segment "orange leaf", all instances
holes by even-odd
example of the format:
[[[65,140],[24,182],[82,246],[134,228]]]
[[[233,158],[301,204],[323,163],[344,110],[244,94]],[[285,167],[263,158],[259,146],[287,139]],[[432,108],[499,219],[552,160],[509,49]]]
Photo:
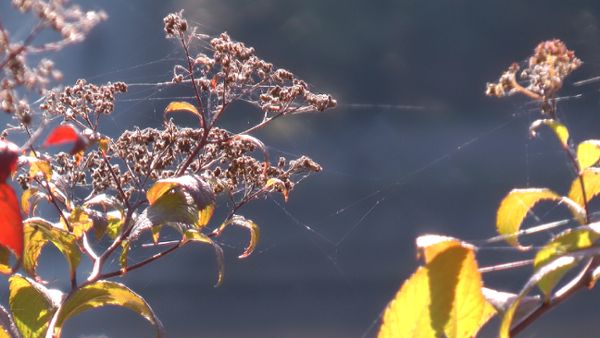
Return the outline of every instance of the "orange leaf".
[[[165,114],[170,113],[176,111],[184,111],[189,112],[197,116],[201,116],[199,112],[195,106],[187,102],[183,101],[173,101],[166,107],[164,112]]]
[[[0,245],[4,246],[11,250],[19,259],[22,255],[23,251],[23,238],[24,240],[22,220],[18,200],[11,186],[5,183],[0,183],[0,210],[3,210],[0,213]]]

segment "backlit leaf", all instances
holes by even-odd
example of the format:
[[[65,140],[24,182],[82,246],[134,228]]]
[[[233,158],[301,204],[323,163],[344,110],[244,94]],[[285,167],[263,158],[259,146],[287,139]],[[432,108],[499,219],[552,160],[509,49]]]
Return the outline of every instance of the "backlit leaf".
[[[276,189],[282,193],[284,197],[284,201],[287,202],[289,193],[287,188],[284,183],[284,182],[277,178],[271,178],[269,179],[268,179],[265,185],[265,188],[272,188]]]
[[[535,271],[557,257],[575,251],[585,249],[590,247],[600,238],[600,234],[592,228],[586,226],[575,229],[570,229],[566,230],[557,236],[548,243],[536,254],[533,265]],[[539,282],[538,286],[547,298],[554,287],[568,270],[569,266],[556,271],[550,276],[548,276]]]
[[[96,238],[99,239],[106,233],[110,238],[114,239],[120,233],[125,217],[125,212],[122,203],[114,197],[106,194],[99,194],[84,202],[83,206],[87,208],[85,210],[88,215],[93,221],[93,226],[95,230]],[[98,206],[102,207],[103,212],[94,213],[93,210],[87,209],[94,206]]]
[[[23,231],[22,218],[18,200],[11,186],[0,181],[0,245],[4,246],[9,249],[15,254],[17,258],[21,258],[23,251]]]
[[[40,284],[20,275],[16,274],[9,278],[9,303],[15,323],[20,332],[23,337],[42,337],[46,332],[48,325],[57,305],[50,291]]]
[[[502,319],[499,336],[502,338],[510,338],[510,329],[516,313],[522,299],[535,287],[539,284],[544,283],[545,279],[556,279],[557,275],[561,275],[576,265],[581,259],[585,258],[585,255],[577,256],[573,254],[569,254],[557,258],[542,266],[532,275],[526,284],[519,293],[517,298],[516,298],[505,312]]]
[[[224,278],[224,256],[222,248],[211,239],[207,236],[201,232],[195,229],[189,229],[185,231],[183,238],[184,243],[191,242],[198,242],[205,243],[211,245],[214,249],[216,255],[218,270],[218,278],[215,287],[221,286]]]
[[[164,337],[164,332],[162,324],[156,316],[151,308],[142,297],[135,293],[124,285],[119,283],[101,280],[84,286],[78,289],[69,296],[64,302],[60,309],[55,315],[55,328],[51,335],[58,337],[66,320],[67,320],[83,312],[91,309],[109,305],[119,306],[127,308],[137,313],[154,325],[156,329],[157,337]]]
[[[30,188],[23,191],[21,195],[21,207],[24,214],[27,215],[34,214],[38,205],[41,200],[45,200],[49,197],[45,193],[41,192],[36,188]]]
[[[127,269],[128,264],[128,260],[127,260],[130,247],[129,243],[126,239],[121,242],[121,253],[119,259],[120,266],[122,271],[126,271]]]
[[[157,181],[147,192],[147,198],[150,204],[137,218],[130,238],[133,239],[138,237],[141,232],[158,225],[175,224],[191,227],[202,228],[209,222],[214,210],[215,196],[211,186],[198,176],[192,175],[181,176],[181,177],[165,179]]]
[[[4,140],[0,140],[0,183],[5,183],[7,179],[16,169],[20,151],[19,147],[15,144],[11,142]]]
[[[69,153],[72,155],[76,154],[87,147],[88,141],[77,129],[77,128],[69,124],[64,124],[59,126],[52,130],[46,139],[44,143],[44,147],[59,145],[67,143],[73,143],[73,146]]]
[[[68,218],[69,224],[72,229],[72,233],[78,238],[82,238],[83,234],[93,227],[93,221],[85,211],[82,207],[77,207],[69,214]]]
[[[210,185],[197,175],[186,175],[180,177],[163,179],[159,180],[147,191],[146,196],[150,204],[151,205],[164,194],[174,188],[179,188],[184,190],[189,193],[196,203],[199,209],[203,209],[206,205],[213,204],[215,199],[214,192]]]
[[[583,170],[596,164],[600,159],[600,140],[587,140],[580,143],[577,147],[577,159],[580,169]]]
[[[201,116],[199,112],[195,106],[187,102],[183,101],[173,101],[166,107],[164,112],[165,114],[170,113],[177,111],[185,111],[193,114],[197,116]]]
[[[533,122],[530,127],[530,133],[532,136],[536,136],[536,131],[541,125],[545,125],[551,128],[561,143],[563,147],[568,148],[569,132],[566,126],[559,122],[555,120],[551,119],[540,119]]]
[[[469,248],[474,250],[474,246],[465,242],[452,237],[432,234],[418,236],[416,240],[416,245],[419,256],[423,255],[425,264],[429,263],[432,260],[440,253],[451,247],[459,245],[464,247]]]
[[[378,337],[440,337],[445,336],[450,338],[475,336],[481,327],[495,314],[495,310],[485,299],[482,294],[482,282],[473,251],[457,243],[438,253],[426,266],[418,268],[416,272],[407,280],[385,310]]]
[[[30,218],[24,221],[25,243],[25,253],[23,259],[23,269],[31,276],[37,278],[36,269],[39,257],[44,246],[50,242],[64,255],[68,263],[71,276],[74,276],[80,261],[81,254],[76,242],[76,237],[68,231],[57,227],[43,219],[39,218]]]
[[[212,233],[217,236],[221,234],[228,225],[234,225],[242,227],[247,229],[250,233],[250,239],[248,244],[244,251],[238,258],[242,259],[247,257],[253,252],[257,245],[260,238],[260,229],[258,225],[254,222],[240,215],[234,215],[223,224]]]
[[[506,312],[508,309],[518,297],[517,294],[495,290],[484,287],[482,289],[482,293],[488,302],[499,312]],[[542,304],[542,298],[538,295],[521,297],[519,305],[514,315],[515,318],[521,318],[529,314]]]
[[[52,177],[52,167],[48,161],[32,157],[29,162],[30,166],[29,173],[29,178],[32,179],[36,177],[39,173],[46,181],[50,181]]]
[[[599,194],[600,194],[600,169],[596,168],[587,168],[581,172],[581,176],[583,180],[585,188],[585,198],[586,202],[588,202]],[[583,207],[585,203],[584,202],[584,194],[581,188],[581,182],[577,176],[573,181],[569,192],[568,197],[575,202]]]
[[[497,211],[497,221],[496,219],[497,230],[500,235],[507,236],[506,241],[515,247],[521,249],[526,249],[518,241],[517,234],[524,219],[532,208],[539,202],[544,200],[557,201],[562,200],[560,196],[548,189],[535,189],[514,189],[503,199]]]

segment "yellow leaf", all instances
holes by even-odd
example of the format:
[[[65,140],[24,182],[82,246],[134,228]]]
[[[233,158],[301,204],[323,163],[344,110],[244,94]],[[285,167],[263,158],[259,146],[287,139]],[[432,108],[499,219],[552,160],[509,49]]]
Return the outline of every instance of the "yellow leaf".
[[[29,218],[24,221],[24,245],[23,268],[31,277],[38,278],[36,271],[39,257],[44,246],[50,241],[66,258],[69,266],[69,271],[73,277],[80,262],[80,251],[77,245],[75,236],[67,231],[57,227],[43,219],[39,218]]]
[[[71,213],[68,218],[70,226],[72,227],[72,233],[78,238],[82,238],[83,234],[93,227],[93,221],[81,207],[76,207]]]
[[[535,257],[533,265],[535,271],[559,256],[578,250],[589,248],[600,237],[600,233],[589,227],[581,227],[576,229],[569,229],[560,234],[553,239],[542,248],[538,252]],[[547,298],[554,287],[562,278],[568,267],[566,268],[557,270],[553,275],[545,278],[538,283],[538,286]]]
[[[600,169],[596,168],[587,168],[582,171],[580,175],[583,180],[585,189],[585,199],[587,203],[593,198],[600,194]],[[584,196],[583,192],[581,188],[581,183],[579,177],[577,177],[573,180],[568,196],[569,198],[578,204],[583,207],[585,203],[584,202]]]
[[[208,204],[207,206],[200,210],[198,216],[198,220],[195,224],[196,228],[200,229],[206,226],[209,222],[214,212],[215,208],[214,204]]]
[[[49,296],[48,290],[43,286],[29,279],[17,274],[9,277],[9,304],[16,324],[23,337],[43,337],[48,326],[48,324],[55,310],[55,306],[52,300]]]
[[[583,170],[596,164],[600,159],[600,140],[587,140],[580,143],[577,148],[577,159],[580,169]]]
[[[284,201],[287,202],[289,194],[289,192],[283,181],[277,178],[272,178],[268,179],[265,185],[265,189],[273,187],[273,188],[282,193],[284,197]]]
[[[438,337],[445,336],[450,338],[469,337],[475,336],[479,330],[496,312],[492,305],[487,302],[482,294],[482,282],[473,250],[457,243],[436,255],[426,266],[418,268],[416,272],[407,280],[388,306],[384,314],[378,337],[382,338],[403,337]]]
[[[504,313],[500,327],[500,331],[499,334],[500,338],[510,338],[510,331],[515,314],[525,296],[537,285],[544,282],[545,279],[556,279],[556,274],[563,274],[568,270],[576,265],[578,261],[586,257],[577,257],[566,255],[557,258],[542,266],[534,273],[509,307]]]
[[[191,113],[197,116],[201,116],[199,112],[195,106],[187,102],[183,101],[173,101],[166,107],[164,113],[170,113],[176,111],[186,111]]]
[[[52,177],[52,168],[51,164],[47,161],[35,158],[32,158],[30,161],[29,178],[32,179],[40,172],[46,181],[50,181]]]
[[[432,234],[418,236],[416,240],[416,245],[418,252],[418,258],[423,254],[425,264],[429,263],[432,260],[440,253],[453,246],[460,245],[468,248],[475,249],[472,245],[452,237]]]
[[[90,284],[86,285],[74,291],[64,302],[53,319],[56,323],[52,337],[59,337],[63,326],[66,320],[75,316],[83,312],[95,308],[110,305],[125,307],[137,313],[153,324],[156,328],[157,337],[163,337],[164,335],[162,324],[156,316],[153,311],[143,298],[122,284],[103,280]]]
[[[530,133],[532,136],[536,136],[536,130],[542,125],[546,125],[551,128],[561,143],[564,148],[568,148],[569,132],[566,126],[559,122],[555,120],[551,119],[540,119],[533,122],[530,127]]]
[[[539,202],[544,200],[557,201],[562,200],[560,196],[548,189],[538,189],[533,188],[529,189],[514,189],[503,199],[497,211],[497,218],[496,222],[497,230],[500,235],[507,236],[506,241],[515,247],[521,249],[527,249],[518,242],[517,234],[524,219],[532,207]]]

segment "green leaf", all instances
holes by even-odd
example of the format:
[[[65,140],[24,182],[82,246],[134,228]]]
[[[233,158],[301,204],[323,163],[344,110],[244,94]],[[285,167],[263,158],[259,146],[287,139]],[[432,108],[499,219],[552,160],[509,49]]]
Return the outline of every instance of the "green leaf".
[[[215,287],[221,286],[224,278],[224,256],[222,248],[207,236],[199,231],[195,229],[189,229],[184,232],[183,240],[184,245],[189,242],[196,242],[205,243],[211,245],[214,249],[216,255],[218,270],[218,278]]]
[[[581,171],[586,169],[596,164],[600,159],[600,140],[587,140],[580,143],[577,148],[577,160]]]
[[[129,243],[126,239],[121,242],[121,253],[119,258],[119,262],[121,267],[121,270],[126,271],[127,269],[128,264],[127,260],[130,247]]]
[[[9,303],[16,325],[23,337],[28,337],[35,338],[44,336],[51,318],[57,307],[60,301],[61,294],[56,291],[50,291],[42,285],[18,274],[9,277]]]
[[[164,337],[164,330],[162,324],[153,311],[143,298],[122,284],[114,282],[100,280],[94,283],[83,286],[72,293],[65,301],[53,319],[55,323],[53,335],[58,337],[66,320],[67,320],[85,311],[103,306],[110,305],[125,307],[139,314],[151,323],[156,327],[157,337]]]
[[[219,236],[223,232],[226,227],[230,225],[234,225],[242,227],[248,229],[250,233],[250,239],[248,244],[244,251],[238,258],[242,259],[247,257],[253,252],[256,247],[260,237],[260,229],[258,225],[254,222],[240,215],[233,215],[233,216],[226,221],[227,222],[222,223],[220,227],[216,229],[213,233],[215,236]]]
[[[600,237],[600,233],[591,227],[585,226],[575,229],[570,229],[566,230],[557,236],[544,246],[535,256],[533,265],[535,271],[547,264],[554,259],[565,254],[591,247]],[[546,297],[550,296],[552,290],[564,275],[571,267],[571,265],[553,272],[552,276],[548,276],[537,284]]]
[[[74,276],[80,261],[80,252],[76,242],[76,237],[67,231],[54,226],[50,223],[43,219],[35,217],[24,220],[25,250],[23,260],[23,268],[29,275],[37,279],[36,269],[39,256],[44,246],[50,242],[64,255],[68,263],[71,276]]]
[[[500,235],[507,236],[506,241],[515,247],[521,249],[526,249],[526,247],[521,246],[516,235],[517,234],[524,219],[532,208],[539,202],[544,200],[557,201],[561,200],[562,197],[548,189],[539,189],[532,188],[528,189],[514,189],[503,199],[497,211],[497,218],[496,222],[497,230]]]
[[[585,198],[586,202],[588,202],[599,194],[600,194],[600,169],[596,168],[587,168],[582,171],[580,175],[583,180],[585,189]],[[573,180],[568,196],[569,198],[578,204],[583,207],[585,205],[584,200],[584,194],[581,188],[581,183],[579,177],[577,177]]]
[[[481,327],[495,314],[495,310],[482,295],[482,282],[473,250],[462,246],[456,242],[448,246],[449,242],[443,242],[444,251],[439,251],[426,266],[418,268],[416,272],[407,280],[385,310],[383,317],[383,321],[378,334],[378,338],[399,337],[438,337],[445,336],[450,338],[461,337],[467,338],[475,336]]]
[[[559,122],[555,120],[551,119],[540,119],[533,122],[530,127],[530,134],[535,137],[537,133],[536,131],[540,126],[545,125],[551,128],[561,143],[564,148],[568,148],[569,136],[569,132],[566,126]]]

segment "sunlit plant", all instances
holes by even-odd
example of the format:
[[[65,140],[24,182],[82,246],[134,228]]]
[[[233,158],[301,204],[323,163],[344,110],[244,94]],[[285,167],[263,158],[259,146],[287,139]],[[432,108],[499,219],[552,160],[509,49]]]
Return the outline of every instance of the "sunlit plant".
[[[281,158],[271,161],[266,146],[250,133],[270,124],[274,120],[288,115],[333,108],[337,102],[330,96],[311,92],[307,84],[285,69],[277,68],[256,56],[254,49],[231,39],[227,33],[211,38],[189,27],[181,12],[170,14],[164,18],[164,30],[167,37],[176,41],[184,55],[182,64],[174,66],[171,85],[186,87],[194,98],[191,102],[175,101],[165,106],[163,127],[122,129],[120,136],[113,138],[100,132],[103,119],[115,110],[116,97],[127,92],[127,83],[120,82],[97,85],[81,79],[71,86],[52,89],[51,84],[62,77],[50,60],[44,58],[36,68],[28,65],[27,58],[34,53],[53,52],[70,43],[81,41],[93,26],[107,17],[103,12],[85,12],[62,1],[16,1],[12,3],[18,10],[38,17],[38,23],[23,41],[14,41],[10,31],[0,23],[0,107],[18,123],[3,130],[0,144],[0,272],[9,275],[8,309],[0,308],[1,337],[59,337],[66,321],[81,312],[105,305],[123,306],[137,312],[156,327],[157,336],[163,336],[162,324],[145,300],[125,285],[111,280],[145,266],[191,243],[209,244],[214,248],[219,268],[216,285],[223,283],[223,249],[213,240],[232,225],[249,230],[251,239],[239,258],[248,257],[256,247],[260,236],[258,224],[239,213],[244,206],[271,193],[280,193],[285,200],[299,179],[322,168],[307,156],[291,160]],[[61,281],[46,281],[37,271],[40,256],[46,244],[52,244],[63,254],[68,265],[68,288],[60,290]],[[244,101],[262,112],[262,120],[242,132],[232,132],[217,126],[232,102]],[[140,238],[146,239],[144,246],[154,246],[157,252],[132,264],[127,258],[140,247]],[[193,114],[198,122],[195,127],[180,127],[170,117],[178,111]],[[36,45],[36,38],[46,29],[58,31],[60,40]],[[176,230],[178,239],[160,242],[161,231],[166,225]],[[27,93],[39,93],[42,98],[36,107],[27,100]],[[27,136],[21,147],[9,140],[18,132]],[[217,221],[211,216],[218,207],[226,211],[223,219]],[[18,195],[8,182],[12,178],[23,190]],[[81,269],[82,260],[88,260],[92,269]]]
[[[580,290],[593,287],[600,274],[600,248],[597,244],[600,234],[600,223],[593,222],[588,202],[600,194],[600,139],[584,140],[575,146],[567,128],[560,120],[557,111],[557,95],[566,77],[580,66],[581,62],[563,42],[557,39],[542,42],[537,46],[523,69],[515,62],[502,74],[497,83],[489,83],[485,91],[488,96],[503,97],[515,94],[525,95],[539,104],[541,117],[530,125],[530,135],[535,137],[539,128],[546,126],[553,131],[575,174],[566,196],[547,188],[512,189],[501,202],[497,210],[496,225],[499,236],[488,241],[504,240],[517,250],[528,252],[537,250],[533,259],[480,268],[477,261],[477,246],[455,238],[431,234],[418,237],[415,244],[424,262],[404,283],[385,311],[378,337],[473,337],[495,314],[501,317],[499,337],[514,337],[541,316]],[[508,292],[490,289],[483,286],[482,272],[517,268],[524,266],[532,266],[532,274],[520,291]],[[572,215],[573,220],[563,220],[522,229],[522,224],[538,203],[544,201],[563,205]],[[518,239],[524,235],[556,228],[562,225],[570,226],[536,249],[532,246],[523,246]],[[578,267],[579,273],[567,274]]]

